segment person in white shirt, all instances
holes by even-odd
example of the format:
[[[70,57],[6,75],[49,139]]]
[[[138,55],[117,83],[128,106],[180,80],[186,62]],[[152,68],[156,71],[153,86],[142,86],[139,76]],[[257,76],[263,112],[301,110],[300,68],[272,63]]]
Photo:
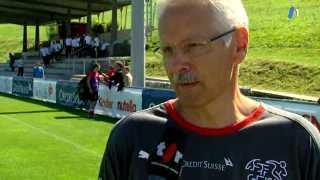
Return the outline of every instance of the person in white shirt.
[[[50,42],[50,46],[49,50],[51,53],[51,58],[49,58],[53,61],[51,62],[55,62],[56,58],[56,52],[55,48],[56,44],[55,40],[53,40]]]
[[[23,76],[24,72],[24,68],[23,57],[21,57],[16,60],[15,61],[15,67],[19,68],[18,69],[17,74],[17,76]]]
[[[91,38],[90,34],[86,34],[85,37],[85,45],[89,45],[90,46],[91,45],[92,37]]]
[[[72,54],[77,56],[78,58],[79,56],[79,55],[78,51],[80,47],[80,39],[77,35],[77,37],[74,37],[72,40]]]
[[[47,52],[48,56],[47,63],[48,66],[51,62],[53,58],[53,51],[54,53],[53,49],[50,48],[50,44],[47,44]]]
[[[53,46],[51,47],[52,57],[53,61],[57,60],[59,55],[61,54],[62,49],[62,45],[60,44],[60,40],[56,40],[54,41],[53,42]]]
[[[109,43],[103,40],[102,40],[99,51],[99,57],[107,57],[109,55],[108,51],[108,47],[111,45]]]
[[[54,52],[57,53],[58,56],[61,48],[61,44],[57,41],[55,41],[54,48]]]
[[[124,83],[125,87],[131,87],[132,85],[133,78],[131,72],[130,74],[130,69],[127,65],[124,69]]]
[[[42,46],[40,49],[40,56],[42,57],[43,61],[43,63],[46,69],[48,67],[50,60],[50,55],[49,48],[43,45]]]
[[[67,37],[65,40],[65,44],[66,48],[65,51],[66,49],[66,58],[70,57],[72,49],[72,38],[71,37]]]
[[[63,44],[62,46],[61,40],[57,40],[56,43],[56,49],[58,53],[58,55],[60,55],[63,49]]]
[[[96,36],[93,41],[92,43],[94,55],[95,59],[96,58],[98,57],[98,53],[99,49],[100,40],[98,36]]]
[[[84,38],[85,46],[85,53],[86,51],[85,55],[87,56],[91,56],[92,54],[92,36],[91,38],[90,34],[86,34]]]

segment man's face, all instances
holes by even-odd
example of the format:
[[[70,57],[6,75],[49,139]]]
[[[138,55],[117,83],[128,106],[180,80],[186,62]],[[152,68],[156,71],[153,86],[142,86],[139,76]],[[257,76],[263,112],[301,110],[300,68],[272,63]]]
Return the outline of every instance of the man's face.
[[[125,68],[124,71],[124,73],[128,74],[129,73],[129,69],[127,68]]]
[[[164,65],[173,88],[175,90],[181,104],[191,107],[196,107],[203,106],[215,99],[232,87],[232,83],[231,79],[235,64],[233,61],[233,41],[230,47],[226,47],[224,42],[221,38],[214,43],[205,51],[200,51],[195,57],[183,51],[184,47],[192,46],[192,43],[203,42],[221,34],[223,32],[218,32],[216,27],[220,25],[216,22],[209,9],[202,5],[186,5],[171,6],[167,8],[160,20],[159,26],[160,28],[160,39],[162,47],[170,47],[173,49],[173,53],[169,57],[164,56]]]
[[[116,63],[114,67],[114,68],[116,71],[121,69],[120,65]]]

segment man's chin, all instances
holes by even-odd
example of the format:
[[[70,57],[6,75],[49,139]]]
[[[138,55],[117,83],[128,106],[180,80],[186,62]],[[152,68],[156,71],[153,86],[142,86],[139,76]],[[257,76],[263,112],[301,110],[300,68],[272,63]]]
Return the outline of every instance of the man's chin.
[[[194,108],[198,108],[206,104],[206,101],[204,100],[203,99],[200,95],[190,95],[188,96],[178,96],[178,98],[179,104],[183,106],[183,107]]]

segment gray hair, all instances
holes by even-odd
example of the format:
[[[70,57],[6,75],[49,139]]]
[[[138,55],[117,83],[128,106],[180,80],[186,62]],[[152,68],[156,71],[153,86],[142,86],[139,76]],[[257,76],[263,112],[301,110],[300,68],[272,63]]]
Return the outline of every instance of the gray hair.
[[[247,14],[245,9],[241,0],[158,0],[158,19],[160,19],[168,6],[173,3],[177,4],[180,3],[200,3],[209,5],[212,10],[214,16],[218,22],[219,24],[217,31],[221,33],[222,33],[231,29],[231,28],[238,27],[243,27],[247,29],[249,32],[249,22]],[[233,37],[229,33],[229,35],[222,38],[225,42],[226,46],[229,46],[231,42],[231,37]]]

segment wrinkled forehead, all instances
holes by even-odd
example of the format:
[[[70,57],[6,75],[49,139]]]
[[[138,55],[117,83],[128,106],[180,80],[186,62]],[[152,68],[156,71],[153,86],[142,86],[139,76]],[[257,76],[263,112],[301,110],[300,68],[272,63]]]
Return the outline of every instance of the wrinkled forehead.
[[[197,3],[192,0],[189,2],[185,0],[177,0],[182,2],[180,3],[176,3],[170,4],[165,7],[160,15],[159,20],[159,30],[160,40],[166,42],[169,40],[173,40],[174,37],[178,38],[177,34],[181,38],[186,39],[194,37],[198,37],[205,36],[203,37],[211,36],[217,32],[217,28],[218,24],[215,17],[215,13],[213,12],[212,7],[208,6],[208,4],[204,3]]]

